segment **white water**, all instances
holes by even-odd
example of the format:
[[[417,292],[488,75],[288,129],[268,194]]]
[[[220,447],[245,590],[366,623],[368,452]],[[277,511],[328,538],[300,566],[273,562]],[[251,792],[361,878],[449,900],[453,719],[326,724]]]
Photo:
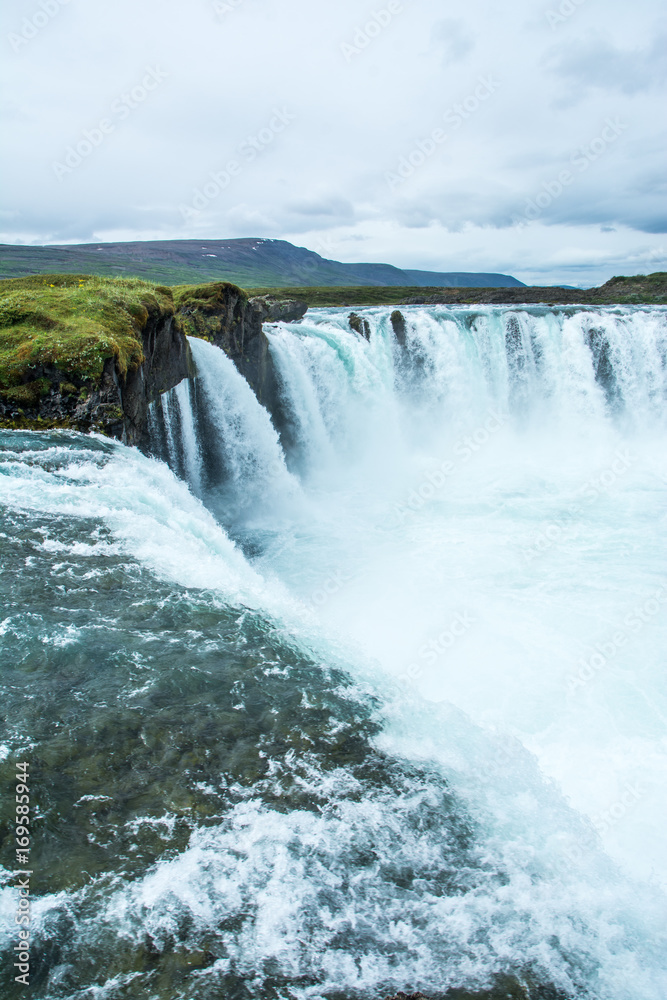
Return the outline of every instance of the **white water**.
[[[0,462],[0,503],[12,509],[70,518],[90,518],[107,526],[123,553],[137,559],[164,579],[183,586],[216,590],[225,599],[233,603],[261,600],[264,584],[207,510],[166,467],[120,445],[97,438],[89,449],[59,443],[55,433],[52,447],[3,453]],[[44,545],[59,545],[56,525]]]
[[[202,488],[201,469],[201,450],[196,431],[192,405],[193,383],[189,380],[184,380],[173,389],[180,410],[182,440],[184,456],[184,463],[187,480],[197,496],[201,495]]]
[[[179,420],[167,402],[168,430],[204,482],[205,451],[211,448],[225,474],[222,494],[239,517],[233,533],[257,555],[251,568],[208,513],[164,467],[118,447],[109,463],[54,448],[51,468],[21,453],[21,469],[1,478],[2,500],[15,507],[104,518],[121,545],[165,579],[277,611],[278,579],[321,623],[321,656],[346,648],[357,679],[382,695],[385,727],[378,744],[392,754],[435,763],[464,801],[481,829],[480,857],[507,873],[507,883],[453,897],[381,895],[372,871],[347,898],[347,924],[374,926],[390,950],[411,940],[404,977],[423,986],[475,982],[508,963],[535,964],[565,988],[570,981],[561,954],[582,961],[593,996],[613,1000],[663,1000],[667,993],[667,858],[664,845],[667,738],[665,541],[667,316],[663,310],[607,310],[600,312],[409,309],[407,352],[396,347],[386,310],[370,310],[371,343],[350,332],[340,311],[312,312],[302,324],[270,329],[271,352],[283,377],[290,449],[286,464],[269,418],[223,353],[202,342],[193,342],[199,384],[218,435],[205,441],[188,393],[178,396]],[[319,889],[341,887],[347,841],[366,841],[383,858],[399,854],[413,868],[428,846],[401,821],[408,803],[389,798],[355,808],[334,804],[319,819],[243,805],[219,828],[197,834],[186,853],[110,899],[105,918],[161,932],[179,907],[187,907],[201,926],[214,926],[247,897],[257,900],[258,918],[229,948],[250,971],[274,955],[282,969],[303,973],[324,963],[327,987],[372,990],[389,975],[374,951],[364,962],[326,947],[334,928]],[[296,626],[297,610],[284,599],[278,612]],[[597,380],[600,337],[609,345]],[[424,937],[415,935],[413,916],[423,919]]]
[[[373,310],[371,344],[350,332],[340,311],[310,315],[298,328],[279,326],[269,335],[299,442],[293,461],[318,499],[319,516],[289,546],[282,540],[263,560],[318,611],[323,623],[349,638],[403,688],[381,744],[396,753],[439,760],[452,781],[486,814],[503,847],[566,867],[587,858],[577,883],[591,898],[592,844],[628,877],[664,893],[667,886],[667,561],[666,487],[667,315],[664,310],[548,311],[408,309],[408,351],[396,349],[386,310]],[[513,753],[503,747],[525,747],[572,808],[589,823],[590,839],[572,833],[568,822],[519,791]],[[451,734],[447,706],[455,706],[492,738],[481,753]],[[610,974],[609,996],[655,995],[616,970]],[[667,994],[667,984],[659,976],[656,997]]]
[[[408,352],[396,351],[386,310],[373,310],[371,344],[346,329],[346,317],[335,310],[309,317],[299,327],[277,326],[269,336],[299,435],[298,463],[318,496],[319,516],[290,546],[283,540],[263,560],[318,610],[324,623],[351,638],[391,676],[430,702],[454,704],[482,727],[515,737],[536,756],[546,777],[553,778],[576,810],[591,818],[606,852],[632,875],[667,888],[667,796],[667,690],[665,668],[667,641],[666,484],[667,316],[664,310],[518,311],[496,310],[408,310]],[[439,730],[415,733],[411,722],[398,718],[386,742],[414,755],[429,751],[452,759]],[[590,331],[607,340],[607,390],[595,377],[595,353],[588,344]]]
[[[666,485],[667,315],[664,310],[453,310],[408,309],[407,351],[397,348],[386,309],[366,312],[373,329],[370,344],[348,329],[346,315],[334,310],[312,313],[298,326],[277,325],[269,333],[272,355],[282,379],[291,450],[288,459],[309,499],[308,517],[269,543],[258,565],[281,578],[318,615],[325,630],[357,648],[359,661],[376,663],[384,696],[394,705],[381,745],[395,753],[439,761],[452,781],[488,818],[504,849],[524,851],[526,815],[511,792],[517,777],[511,742],[533,754],[543,775],[589,824],[584,838],[561,816],[559,828],[531,807],[529,841],[545,863],[575,864],[601,850],[626,876],[664,892],[667,887],[667,690],[664,652],[667,647]],[[458,744],[447,730],[448,705],[460,710],[492,740],[486,750],[472,748],[470,732]],[[261,461],[263,452],[243,430],[235,439],[244,463]],[[398,680],[402,694],[392,702],[392,685]]]
[[[206,444],[209,453],[217,459],[221,473],[219,480],[224,482],[224,493],[227,506],[239,517],[258,506],[275,506],[283,499],[298,492],[298,485],[289,474],[277,434],[265,409],[257,403],[256,397],[233,363],[221,350],[202,340],[191,339],[190,344],[198,374],[198,383],[203,393],[205,410],[213,427]]]

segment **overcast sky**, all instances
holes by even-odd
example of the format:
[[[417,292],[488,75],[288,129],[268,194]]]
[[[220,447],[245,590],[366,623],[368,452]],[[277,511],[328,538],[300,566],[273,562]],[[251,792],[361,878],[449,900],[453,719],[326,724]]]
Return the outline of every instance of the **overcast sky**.
[[[662,0],[517,0],[453,0],[113,0],[4,0],[0,17],[2,92],[2,178],[0,242],[35,244],[144,239],[278,237],[342,261],[381,261],[418,269],[504,271],[529,282],[593,284],[615,275],[667,270],[666,140],[667,16]]]

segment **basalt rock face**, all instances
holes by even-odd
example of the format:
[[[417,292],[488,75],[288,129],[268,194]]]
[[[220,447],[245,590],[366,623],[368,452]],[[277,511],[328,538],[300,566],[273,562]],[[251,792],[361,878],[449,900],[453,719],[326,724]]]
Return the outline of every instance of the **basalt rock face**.
[[[293,322],[303,318],[308,308],[306,304],[295,300],[278,300],[268,296],[260,296],[248,299],[245,321],[248,335],[246,353],[240,357],[232,357],[241,372],[254,390],[259,400],[275,415],[278,407],[278,387],[276,375],[269,352],[269,343],[263,329],[264,323],[282,322]]]
[[[370,339],[370,325],[367,320],[361,317],[357,313],[353,312],[348,316],[348,321],[350,328],[368,340]]]
[[[57,364],[33,366],[28,383],[6,391],[0,396],[0,418],[5,427],[36,429],[63,428],[87,432],[95,431],[120,440],[129,445],[148,447],[148,407],[157,397],[194,373],[190,350],[176,317],[172,306],[155,304],[147,314],[143,329],[136,334],[142,345],[143,363],[122,372],[115,356],[105,359],[101,375],[97,379],[86,378]]]
[[[144,364],[128,374],[123,381],[117,381],[123,418],[123,431],[120,436],[125,443],[145,448],[149,445],[148,416],[149,405],[163,393],[174,387],[184,379],[194,375],[194,366],[188,344],[176,316],[172,315],[148,324],[143,333]]]
[[[85,381],[69,373],[64,373],[54,366],[36,366],[33,372],[33,381],[0,394],[0,417],[3,426],[17,429],[64,428],[85,431],[95,430],[113,437],[121,438],[123,434],[123,413],[118,380],[113,359],[107,359],[98,385],[93,387]]]
[[[394,310],[391,315],[390,319],[391,323],[397,343],[402,347],[406,347],[406,322],[403,313],[399,310]]]
[[[263,329],[263,324],[281,321],[292,322],[302,319],[308,308],[305,303],[295,300],[281,300],[267,295],[248,298],[239,288],[228,283],[213,283],[184,291],[178,299],[177,316],[185,334],[202,337],[223,350],[248,382],[259,400],[269,411],[279,429],[282,422],[278,381],[269,350],[269,343]]]
[[[308,306],[295,300],[279,300],[269,296],[247,297],[241,289],[228,283],[214,283],[177,295],[174,318],[144,335],[145,362],[128,380],[122,392],[122,406],[125,419],[125,441],[148,448],[148,405],[160,394],[175,386],[183,379],[196,374],[187,343],[186,334],[203,337],[222,349],[246,379],[262,404],[266,406],[276,423],[280,423],[279,389],[269,350],[269,343],[262,324],[280,321],[291,322],[303,318]]]
[[[240,289],[228,283],[215,283],[188,289],[160,289],[160,300],[155,299],[144,312],[141,327],[135,327],[136,338],[141,344],[141,362],[122,371],[115,357],[105,359],[101,375],[94,379],[81,377],[60,364],[31,366],[30,382],[0,393],[0,420],[5,427],[38,429],[59,428],[99,432],[145,450],[150,447],[149,406],[162,394],[196,373],[186,335],[202,337],[224,350],[274,417],[276,424],[280,422],[279,389],[263,327],[266,322],[293,321],[303,318],[307,305],[295,300],[280,300],[267,295],[250,298]]]

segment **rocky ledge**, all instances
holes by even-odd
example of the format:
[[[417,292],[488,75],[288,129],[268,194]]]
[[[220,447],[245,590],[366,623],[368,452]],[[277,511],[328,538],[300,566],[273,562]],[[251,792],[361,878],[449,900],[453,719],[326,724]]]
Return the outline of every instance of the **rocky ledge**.
[[[263,402],[268,402],[276,387],[262,324],[282,320],[293,321],[303,316],[308,306],[295,300],[283,301],[273,296],[252,297],[228,282],[171,288],[131,279],[115,279],[70,275],[45,275],[0,282],[0,427],[37,429],[68,428],[85,431],[94,430],[139,447],[148,447],[148,407],[157,397],[195,373],[186,335],[201,336],[221,347],[231,357]]]

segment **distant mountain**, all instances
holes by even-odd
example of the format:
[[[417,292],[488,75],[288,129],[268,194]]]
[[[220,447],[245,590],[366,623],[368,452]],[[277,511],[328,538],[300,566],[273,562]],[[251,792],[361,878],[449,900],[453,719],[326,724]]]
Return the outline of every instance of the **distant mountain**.
[[[316,253],[281,240],[247,239],[191,240],[113,243],[35,247],[0,245],[0,279],[46,273],[76,273],[112,276],[132,275],[165,284],[194,283],[226,280],[245,288],[361,286],[434,287],[526,287],[512,276],[489,273],[447,273],[400,269],[388,264],[361,263],[353,264],[327,260]]]

